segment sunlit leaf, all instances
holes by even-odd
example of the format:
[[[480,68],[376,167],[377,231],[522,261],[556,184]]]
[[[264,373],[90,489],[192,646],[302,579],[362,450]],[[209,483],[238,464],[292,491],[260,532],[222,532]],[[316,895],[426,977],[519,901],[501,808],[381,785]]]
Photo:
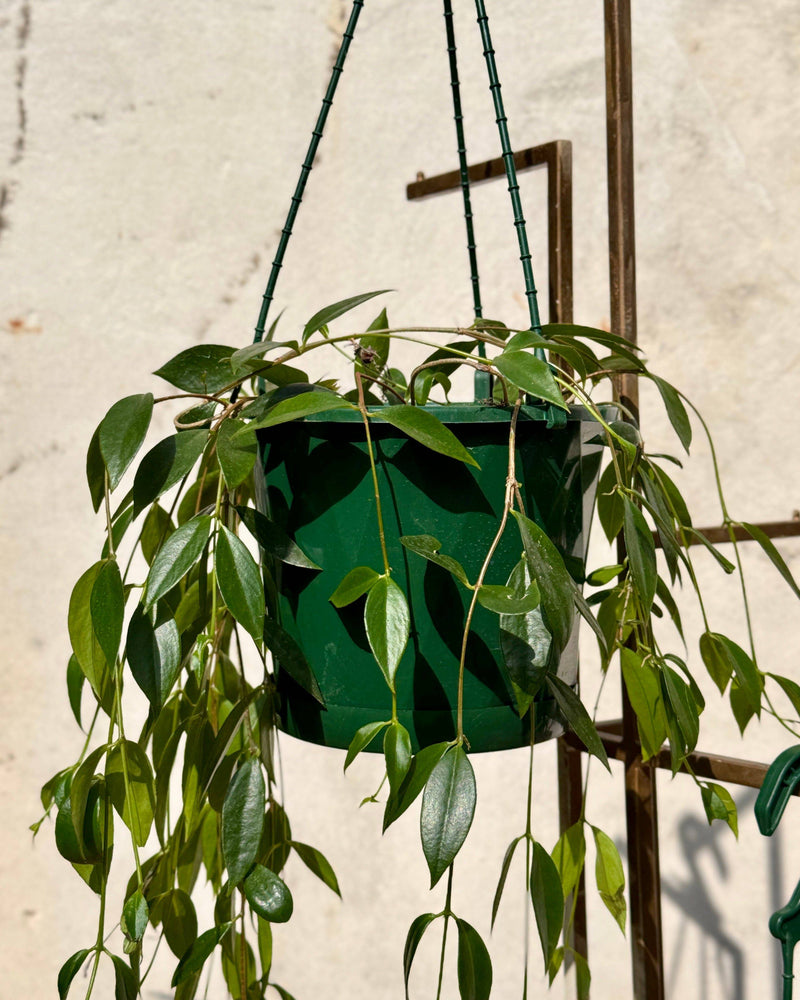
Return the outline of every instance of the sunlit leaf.
[[[232,885],[237,885],[244,879],[256,859],[263,827],[266,795],[264,778],[259,760],[251,758],[245,761],[238,769],[228,789],[222,812],[222,848],[225,865]]]
[[[289,845],[309,870],[336,894],[341,897],[341,893],[338,880],[331,865],[322,853],[312,846],[295,841],[290,841]]]
[[[418,407],[405,405],[389,406],[371,411],[369,416],[378,418],[390,424],[431,450],[479,468],[475,459],[450,429],[443,424],[433,413]]]
[[[563,922],[564,900],[561,882],[557,868],[547,851],[538,843],[533,843],[532,848],[530,883],[530,893],[544,960],[544,969],[547,970],[554,951],[557,945]]]
[[[321,309],[311,317],[304,327],[301,339],[304,344],[310,337],[335,319],[363,303],[379,295],[387,293],[391,289],[385,289],[346,298]]]
[[[148,393],[126,397],[114,404],[109,410],[98,427],[98,438],[99,450],[107,470],[110,490],[114,490],[144,441],[151,420],[153,405],[153,395]]]
[[[446,569],[466,587],[471,587],[464,568],[458,561],[451,557],[440,553],[441,543],[434,536],[422,534],[424,535],[405,535],[400,537],[400,542],[405,548]]]
[[[387,681],[390,689],[394,690],[394,678],[409,637],[410,621],[408,605],[405,595],[396,583],[389,576],[382,576],[370,588],[365,606],[364,621],[367,635],[372,652]]]
[[[205,514],[193,518],[179,528],[164,542],[154,559],[145,585],[144,602],[146,607],[150,607],[182,579],[199,559],[209,538],[213,519]]]
[[[293,911],[293,899],[290,891],[281,878],[269,869],[257,864],[244,881],[244,892],[248,902],[254,911],[265,920],[276,923],[283,923],[289,920]]]
[[[556,675],[547,675],[547,683],[560,709],[570,726],[590,753],[598,758],[610,772],[610,767],[605,750],[596,727],[592,721],[585,707],[578,696],[569,685]]]
[[[730,828],[738,840],[738,821],[736,804],[727,789],[720,785],[712,782],[700,782],[702,799],[709,825],[716,819],[722,819]]]
[[[154,373],[176,387],[188,393],[215,394],[234,381],[229,359],[235,351],[226,345],[202,344],[184,350],[174,357]]]
[[[474,813],[476,798],[475,778],[472,766],[462,746],[457,744],[441,758],[433,770],[424,790],[420,821],[422,845],[431,875],[431,888],[436,884],[455,858],[469,831]]]
[[[616,921],[624,936],[627,909],[624,895],[625,879],[622,862],[615,844],[603,831],[596,827],[592,826],[596,850],[595,876],[599,894],[605,905]]]
[[[461,1000],[488,1000],[491,991],[492,979],[492,969],[490,957],[485,945],[477,931],[463,919],[456,918],[458,937],[458,955],[457,964],[459,991]]]
[[[622,674],[629,699],[636,715],[644,761],[658,753],[666,737],[666,723],[660,685],[657,672],[636,652],[628,648],[621,648],[620,655]]]
[[[294,540],[290,538],[282,528],[259,511],[251,507],[237,506],[236,509],[242,521],[267,554],[276,558],[285,563],[303,568],[315,570],[321,568],[304,553]]]
[[[234,617],[251,635],[258,645],[262,642],[265,605],[263,586],[258,566],[244,543],[224,525],[219,525],[215,549],[215,566],[219,588],[228,609]]]
[[[492,364],[508,381],[521,390],[565,410],[568,408],[547,362],[526,351],[509,349],[492,360]]]
[[[202,453],[208,438],[207,430],[197,429],[177,433],[166,438],[154,446],[144,457],[140,463],[134,479],[133,490],[134,511],[136,515],[161,496],[188,474]]]

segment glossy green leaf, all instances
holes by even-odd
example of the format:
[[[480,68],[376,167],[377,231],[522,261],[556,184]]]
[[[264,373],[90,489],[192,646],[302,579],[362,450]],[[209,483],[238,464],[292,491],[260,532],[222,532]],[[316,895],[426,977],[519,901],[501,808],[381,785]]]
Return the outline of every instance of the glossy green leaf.
[[[181,655],[181,645],[178,627],[174,619],[168,618],[156,626],[151,615],[140,604],[135,610],[129,623],[126,646],[126,656],[134,679],[156,711],[164,705],[180,671]]]
[[[774,544],[761,528],[756,525],[743,522],[740,524],[760,546],[795,594],[800,598],[800,589],[787,565]]]
[[[583,821],[579,820],[568,828],[560,837],[552,853],[553,861],[559,873],[565,900],[575,890],[583,870],[586,850]]]
[[[409,978],[415,955],[424,933],[433,921],[437,918],[437,914],[427,913],[419,916],[412,922],[407,935],[404,949],[403,960],[405,991],[406,1000],[409,1000]]]
[[[294,540],[290,538],[282,528],[260,512],[251,507],[237,506],[236,510],[242,521],[267,554],[276,558],[285,563],[307,569],[317,570],[321,568],[304,553]]]
[[[513,687],[519,716],[523,717],[543,683],[550,659],[552,637],[543,620],[541,605],[524,615],[501,615],[499,641],[506,671]],[[512,570],[507,583],[508,588],[521,597],[526,593],[532,582],[527,558],[523,557]]]
[[[108,664],[113,665],[116,661],[121,638],[124,614],[124,595],[120,571],[116,560],[107,560],[102,564],[92,588],[90,600],[90,611],[94,633]]]
[[[433,413],[414,406],[405,404],[385,407],[370,412],[370,416],[378,418],[390,424],[431,450],[479,468],[477,461],[458,439]]]
[[[231,926],[230,921],[205,932],[198,937],[187,954],[183,956],[175,970],[171,983],[174,988],[190,978],[189,977],[201,971],[205,963],[222,939],[228,932]]]
[[[603,471],[598,482],[596,505],[600,522],[607,539],[612,543],[622,531],[624,512],[623,496],[617,489],[617,478],[614,463],[609,463]]]
[[[295,341],[286,341],[278,342],[265,339],[259,342],[253,343],[237,350],[230,357],[231,370],[237,375],[241,374],[249,370],[252,362],[264,357],[268,353],[277,350],[296,350],[300,345]]]
[[[501,615],[516,616],[525,615],[538,607],[540,603],[539,587],[534,579],[520,596],[511,588],[500,585],[482,585],[478,592],[478,602],[488,610]]]
[[[341,893],[338,880],[332,867],[323,854],[315,848],[309,845],[295,841],[290,841],[289,845],[298,856],[306,867],[329,888],[341,898]]]
[[[361,304],[379,295],[387,293],[391,289],[385,289],[346,298],[321,309],[311,317],[304,327],[301,339],[304,343],[315,333],[337,318]]]
[[[766,675],[771,677],[780,687],[790,702],[795,712],[800,717],[800,686],[795,681],[780,675],[770,673]]]
[[[660,393],[671,424],[682,445],[688,454],[692,438],[692,429],[686,408],[678,393],[673,386],[661,378],[653,376],[654,381]]]
[[[369,567],[365,566],[359,566],[348,572],[328,599],[337,608],[347,606],[369,591],[380,578],[379,574]]]
[[[120,957],[112,954],[111,957],[114,969],[115,981],[115,1000],[136,1000],[139,995],[139,987],[138,978],[129,965]]]
[[[573,599],[576,608],[580,615],[589,626],[595,634],[603,657],[607,658],[609,651],[608,643],[604,632],[583,595],[580,586],[573,581]]]
[[[454,558],[440,553],[441,543],[434,536],[422,534],[424,535],[405,535],[400,537],[400,542],[405,548],[446,569],[466,587],[471,587],[463,566]]]
[[[65,1000],[68,994],[70,986],[75,977],[91,952],[91,949],[81,949],[68,958],[61,968],[58,974],[57,984],[59,1000]]]
[[[74,830],[80,854],[86,855],[86,839],[92,839],[91,822],[87,806],[92,785],[95,780],[95,772],[101,759],[106,751],[106,746],[101,746],[92,751],[77,769],[73,775],[69,790],[70,806]],[[87,817],[89,821],[87,826]]]
[[[193,518],[176,530],[162,545],[153,561],[145,584],[144,601],[146,607],[150,607],[170,590],[183,578],[199,559],[209,538],[213,519],[205,514]]]
[[[370,588],[365,606],[364,621],[369,644],[375,658],[385,677],[390,689],[394,691],[394,678],[409,637],[410,627],[409,609],[405,595],[396,583],[389,576],[382,576]]]
[[[360,727],[354,736],[348,749],[344,765],[345,772],[355,759],[372,741],[383,729],[392,724],[389,722],[372,722]]]
[[[462,746],[456,745],[442,756],[434,768],[426,785],[423,797],[420,821],[422,845],[431,875],[431,888],[436,884],[455,858],[465,839],[472,823],[476,800],[476,786],[472,766]]]
[[[491,927],[493,928],[496,919],[505,885],[514,853],[518,844],[525,839],[525,835],[520,835],[511,842],[506,850],[504,858],[501,866],[501,870],[493,901],[491,921]]]
[[[68,696],[71,710],[78,726],[82,728],[81,719],[81,709],[83,686],[86,678],[74,653],[69,658],[66,674]]]
[[[597,730],[581,700],[571,687],[555,674],[547,676],[547,683],[560,709],[571,728],[576,734],[589,752],[596,757],[610,772],[607,755]]]
[[[225,604],[234,617],[252,636],[258,645],[262,641],[265,606],[263,586],[258,566],[244,543],[224,525],[220,525],[217,536],[215,550],[215,566],[218,584]]]
[[[541,844],[535,842],[532,846],[530,885],[530,893],[544,960],[544,968],[546,971],[558,942],[563,922],[564,902],[560,876],[554,862]]]
[[[273,937],[270,923],[257,916],[257,939],[259,958],[261,963],[262,973],[264,980],[268,979],[272,964],[273,942]]]
[[[151,420],[153,405],[153,395],[148,393],[126,397],[114,404],[100,423],[98,430],[98,443],[100,452],[108,473],[109,487],[113,492],[144,441]]]
[[[164,439],[153,447],[144,457],[139,465],[134,479],[133,490],[134,514],[138,514],[187,475],[200,457],[208,439],[208,430],[197,429],[179,432]]]
[[[598,891],[603,902],[619,926],[624,936],[627,908],[624,894],[625,880],[622,862],[614,842],[599,828],[592,826],[596,852],[595,874]]]
[[[521,390],[565,410],[569,409],[547,362],[526,351],[514,350],[507,350],[492,360],[492,364],[508,381]]]
[[[724,693],[733,672],[733,666],[714,633],[705,632],[700,636],[699,645],[701,656],[709,674],[721,693]]]
[[[236,886],[243,880],[256,859],[263,827],[265,807],[265,784],[260,762],[252,758],[244,762],[237,771],[228,789],[222,812],[222,849],[224,861],[231,884]]]
[[[738,820],[736,804],[727,789],[720,785],[712,782],[700,782],[701,794],[704,807],[709,825],[716,819],[722,819],[730,828],[738,840]]]
[[[391,794],[397,794],[410,766],[412,756],[410,736],[406,728],[396,721],[392,721],[387,728],[384,736],[383,749]]]
[[[423,748],[413,757],[408,771],[397,794],[391,794],[387,801],[384,814],[383,827],[383,832],[406,811],[424,789],[434,769],[450,746],[448,742],[443,741]]]
[[[186,955],[197,939],[198,924],[195,908],[190,896],[181,889],[172,889],[159,897],[156,912],[162,924],[167,944],[175,956],[179,959]]]
[[[256,865],[244,881],[244,891],[248,902],[254,911],[262,918],[274,923],[282,923],[289,920],[293,911],[293,901],[291,892],[279,876],[264,866]]]
[[[70,599],[68,617],[68,629],[73,652],[78,663],[98,699],[106,711],[110,711],[113,698],[107,661],[93,626],[91,610],[91,597],[94,586],[106,562],[102,561],[94,564],[81,576],[73,589]]]
[[[625,543],[631,575],[642,607],[645,614],[649,613],[656,590],[657,574],[655,547],[651,531],[638,507],[629,498],[623,497],[623,528]]]
[[[541,595],[541,604],[547,625],[559,650],[563,650],[569,641],[574,623],[574,613],[573,582],[564,564],[563,558],[545,532],[533,521],[516,511],[512,511],[517,521],[532,577],[538,583]]]
[[[230,360],[234,349],[224,345],[202,344],[184,350],[153,373],[185,392],[214,394],[234,382]]]
[[[148,903],[141,891],[137,889],[127,900],[123,907],[121,923],[121,930],[127,937],[134,941],[141,941],[148,924],[149,916],[149,910]]]
[[[290,677],[323,706],[325,702],[316,678],[302,651],[292,636],[280,626],[271,618],[265,618],[263,622],[263,633],[264,643],[276,659],[281,670],[285,670]]]
[[[159,549],[176,529],[168,513],[159,504],[154,504],[148,512],[143,524],[141,540],[141,549],[146,562],[151,565]]]
[[[759,717],[761,712],[762,684],[760,673],[750,656],[739,646],[724,634],[710,633],[730,665],[741,689],[754,713]]]
[[[247,434],[251,431],[277,425],[300,418],[333,410],[342,409],[358,410],[356,406],[335,393],[328,391],[306,391],[282,400],[270,408],[265,416],[249,425],[246,431],[236,431],[238,435]]]
[[[238,434],[238,432],[249,427],[243,420],[228,418],[220,424],[216,439],[218,460],[223,477],[229,490],[237,488],[251,473],[255,464],[257,453],[257,444],[255,434]]]
[[[88,448],[86,462],[86,475],[94,511],[98,512],[105,496],[105,480],[106,468],[100,448],[99,437],[99,425],[93,435]]]
[[[700,726],[698,709],[693,692],[688,684],[671,668],[665,665],[662,669],[662,675],[668,701],[674,713],[689,752],[695,749],[699,735]]]
[[[622,673],[627,693],[637,718],[638,729],[642,746],[642,759],[647,760],[659,752],[667,734],[661,690],[657,672],[633,650],[622,647],[620,654]]]
[[[110,798],[115,809],[131,832],[133,838],[139,847],[144,846],[147,841],[153,821],[155,806],[155,792],[153,775],[150,761],[140,746],[129,739],[115,745],[109,752],[106,762],[106,780]],[[127,770],[127,781],[130,792],[126,792],[125,770]]]
[[[686,528],[685,530],[688,537],[693,539],[698,543],[704,546],[711,554],[724,571],[729,575],[734,573],[736,569],[735,565],[729,560],[706,538],[704,534],[692,528]]]
[[[456,918],[458,937],[458,953],[457,964],[459,991],[461,1000],[488,1000],[491,991],[492,979],[492,969],[490,957],[485,945],[477,931],[463,919]]]
[[[729,700],[732,713],[742,735],[743,735],[749,723],[755,715],[755,713],[749,698],[746,693],[742,688],[735,677],[731,683],[729,690]]]
[[[603,586],[608,583],[617,578],[624,568],[620,563],[599,568],[588,575],[585,582],[592,587],[598,587]]]

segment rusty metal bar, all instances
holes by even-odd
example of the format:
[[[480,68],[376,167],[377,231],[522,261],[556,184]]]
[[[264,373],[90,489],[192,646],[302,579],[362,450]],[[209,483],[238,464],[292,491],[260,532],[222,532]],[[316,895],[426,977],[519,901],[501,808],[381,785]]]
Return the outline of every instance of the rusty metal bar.
[[[754,525],[759,528],[770,538],[782,538],[800,536],[800,519],[795,518],[788,521],[763,523]],[[729,529],[725,527],[709,527],[711,528],[695,529],[708,540],[714,543],[730,543]],[[740,541],[753,541],[752,536],[743,528],[738,526],[733,528],[735,540]],[[702,544],[697,538],[689,537],[687,540],[690,545]]]

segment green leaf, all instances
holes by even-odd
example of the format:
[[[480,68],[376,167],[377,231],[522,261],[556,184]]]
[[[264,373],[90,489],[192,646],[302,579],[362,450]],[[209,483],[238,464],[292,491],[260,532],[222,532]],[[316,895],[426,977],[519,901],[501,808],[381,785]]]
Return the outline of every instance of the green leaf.
[[[699,645],[701,656],[709,674],[721,693],[724,693],[733,672],[733,666],[714,633],[705,632],[700,636]]]
[[[162,545],[153,561],[146,581],[144,593],[144,603],[146,608],[150,607],[184,578],[189,571],[199,559],[208,541],[212,525],[212,517],[202,514],[193,518],[176,530]]]
[[[254,911],[262,918],[274,923],[283,923],[289,920],[293,911],[293,901],[291,892],[279,876],[264,866],[256,865],[244,881],[244,891],[248,902]]]
[[[355,759],[372,741],[382,729],[392,724],[389,722],[373,722],[366,724],[359,729],[354,736],[348,749],[344,766],[345,772]]]
[[[548,363],[532,354],[522,350],[507,350],[495,358],[491,363],[503,376],[515,386],[523,391],[567,411],[568,407],[554,378]]]
[[[130,831],[137,845],[141,847],[146,844],[153,821],[155,805],[155,793],[152,769],[148,758],[140,746],[129,739],[115,745],[108,753],[105,772],[109,796],[116,810]],[[126,788],[125,769],[127,773],[128,792]],[[123,751],[126,757],[123,763]]]
[[[544,623],[540,606],[524,615],[501,615],[499,642],[506,671],[513,687],[519,716],[523,717],[545,680],[545,675],[550,659],[552,637]],[[507,585],[516,595],[523,596],[531,585],[530,569],[527,560],[524,556],[512,570]]]
[[[182,351],[154,373],[176,387],[188,393],[215,394],[234,381],[230,360],[234,350],[226,345],[202,344]]]
[[[422,748],[413,758],[408,771],[397,794],[391,794],[387,801],[384,815],[383,826],[383,832],[404,813],[416,799],[426,785],[434,769],[450,746],[448,742],[442,742]]]
[[[134,679],[156,712],[164,705],[179,673],[181,660],[181,645],[178,627],[174,619],[169,618],[155,626],[151,615],[140,604],[135,610],[129,623],[126,646],[126,656]]]
[[[734,677],[729,690],[729,698],[732,713],[736,721],[742,736],[755,713],[746,692],[743,691],[738,681]]]
[[[149,909],[147,901],[138,888],[126,901],[123,908],[121,923],[121,930],[127,937],[134,941],[141,941],[148,924],[149,916]]]
[[[115,979],[115,1000],[136,1000],[139,995],[139,987],[138,978],[129,965],[120,957],[112,954],[111,957],[114,969]]]
[[[109,487],[112,492],[119,483],[124,473],[133,460],[144,440],[151,420],[153,405],[153,395],[147,394],[129,396],[115,403],[109,410],[98,427],[98,440],[99,450],[108,473]]]
[[[800,597],[800,590],[787,565],[773,543],[760,527],[752,524],[741,522],[741,525],[761,547],[786,582],[797,596]]]
[[[160,547],[175,531],[175,527],[168,513],[159,504],[154,504],[150,509],[144,521],[141,538],[141,549],[146,562],[151,565]]]
[[[519,842],[525,839],[525,835],[520,835],[511,842],[507,849],[501,866],[501,870],[493,901],[491,923],[492,929],[496,919],[505,885],[514,853]]]
[[[595,874],[598,891],[603,902],[625,935],[626,903],[624,894],[625,880],[622,862],[615,844],[603,831],[596,827],[592,826],[596,850]]]
[[[279,342],[265,339],[248,345],[235,351],[230,358],[231,370],[237,375],[251,369],[249,363],[275,350],[298,350],[299,344],[295,341],[289,341]]]
[[[144,509],[187,475],[201,455],[208,439],[208,430],[197,429],[179,432],[164,439],[154,446],[144,457],[139,465],[134,479],[133,490],[134,513],[137,515]]]
[[[663,665],[662,672],[667,698],[675,716],[689,752],[695,749],[699,735],[699,716],[698,709],[692,689],[673,669]]]
[[[656,595],[670,617],[685,645],[685,640],[680,612],[669,588],[663,579],[659,576],[656,589]]]
[[[224,936],[229,932],[231,925],[230,921],[205,932],[197,938],[190,950],[179,962],[170,985],[174,987],[187,980],[193,975],[201,971],[205,963]]]
[[[657,572],[655,546],[652,534],[641,511],[629,498],[623,496],[623,527],[624,537],[632,579],[644,613],[649,614],[656,590]]]
[[[560,837],[552,853],[553,861],[559,873],[565,900],[573,892],[578,884],[584,866],[585,856],[585,841],[583,820],[579,820],[568,828]]]
[[[108,560],[102,563],[93,585],[90,600],[90,609],[93,631],[107,662],[111,667],[116,661],[122,632],[124,612],[124,594],[119,568],[116,560]]]
[[[327,306],[316,312],[305,325],[301,338],[304,343],[315,333],[340,316],[361,304],[379,295],[387,293],[391,289],[385,289],[350,297]]]
[[[624,568],[620,563],[599,568],[588,575],[585,582],[592,587],[598,587],[603,586],[612,580],[617,578]]]
[[[684,404],[675,388],[660,377],[651,376],[660,393],[671,424],[683,447],[688,454],[692,438],[692,430],[690,421]]]
[[[613,542],[619,535],[622,530],[624,513],[623,496],[617,489],[617,479],[615,466],[612,461],[603,471],[598,482],[597,495],[597,510],[600,523],[609,542]]]
[[[103,502],[105,494],[105,478],[106,468],[100,448],[99,439],[99,425],[93,435],[88,448],[86,463],[86,474],[93,508],[96,514]]]
[[[321,852],[309,845],[294,841],[290,841],[290,845],[306,867],[329,888],[341,898],[341,893],[338,880],[331,865]]]
[[[720,785],[712,782],[700,782],[702,800],[708,821],[710,826],[714,819],[720,819],[726,822],[738,840],[738,821],[736,804],[727,789]]]
[[[710,633],[730,665],[742,691],[754,713],[759,717],[761,712],[762,683],[760,673],[750,656],[739,646],[728,637],[718,633]]]
[[[69,701],[72,712],[78,726],[82,728],[81,719],[81,707],[83,686],[86,678],[74,653],[69,658],[66,674],[67,685]]]
[[[558,650],[564,650],[570,638],[574,622],[573,582],[556,547],[538,524],[516,511],[512,511],[518,524],[526,556],[529,562],[531,575],[538,583],[541,595],[541,603],[546,623],[550,629]]]
[[[258,645],[262,642],[265,610],[264,592],[259,569],[244,543],[224,525],[220,525],[216,540],[215,555],[215,566],[219,588],[226,606],[236,620],[245,627]]]
[[[585,957],[578,952],[574,951],[572,953],[575,964],[576,976],[577,1000],[589,1000],[591,983],[591,975],[589,967]]]
[[[316,678],[302,651],[292,636],[280,626],[271,618],[265,618],[263,622],[263,635],[265,644],[275,658],[281,670],[285,670],[290,677],[323,706],[325,702]]]
[[[410,736],[405,727],[395,720],[391,722],[384,736],[383,750],[391,793],[397,794],[404,779],[409,769],[412,757]]]
[[[61,968],[58,974],[57,985],[59,996],[59,1000],[65,1000],[68,994],[70,986],[92,949],[81,949],[68,958]]]
[[[581,740],[588,751],[593,755],[610,771],[607,755],[597,730],[581,700],[571,687],[555,674],[549,674],[546,679],[552,693],[562,713],[572,729]]]
[[[258,951],[261,964],[263,979],[268,979],[272,964],[273,942],[273,937],[270,923],[257,916],[257,922],[258,928],[257,933]]]
[[[390,424],[426,447],[436,452],[479,468],[477,461],[449,428],[444,425],[433,413],[411,405],[403,404],[370,411],[370,417],[376,417]]]
[[[771,677],[780,687],[792,705],[796,713],[800,716],[800,685],[790,679],[780,675],[770,673],[766,675]]]
[[[87,847],[86,840],[92,838],[91,823],[91,818],[87,816],[87,806],[90,790],[94,781],[96,768],[106,750],[106,746],[101,746],[90,753],[74,773],[69,789],[70,807],[74,831],[80,853],[86,855]]]
[[[455,918],[458,932],[458,953],[457,964],[459,991],[461,1000],[489,1000],[492,982],[492,969],[490,957],[485,945],[477,931],[463,919]]]
[[[78,663],[98,699],[109,712],[111,695],[107,660],[94,630],[91,612],[91,597],[95,583],[107,562],[103,561],[94,564],[81,576],[73,589],[70,599],[68,617],[68,629],[73,652]]]
[[[544,959],[544,969],[547,970],[558,942],[563,922],[564,902],[561,881],[557,868],[550,856],[540,843],[534,842],[532,846],[530,885],[531,898]]]
[[[724,571],[729,575],[735,572],[736,566],[729,560],[700,532],[688,526],[685,531],[688,536],[694,539],[705,547],[711,554]]]
[[[426,785],[423,797],[420,821],[422,845],[431,875],[431,888],[436,884],[455,858],[465,839],[472,823],[476,800],[476,786],[472,766],[462,746],[456,745],[442,756],[434,768]]]
[[[234,775],[225,798],[222,814],[222,853],[231,884],[235,887],[244,879],[256,858],[263,828],[265,807],[265,784],[260,762],[252,758],[243,763]]]
[[[437,918],[437,914],[427,913],[419,916],[412,922],[407,935],[404,950],[403,960],[405,991],[406,1000],[409,1000],[409,978],[416,951],[425,932],[430,924]]]
[[[236,431],[240,435],[311,415],[339,409],[348,409],[355,410],[359,408],[335,393],[327,390],[302,392],[281,401],[272,406],[264,417],[249,425],[245,431]]]
[[[405,548],[446,569],[464,585],[469,588],[470,584],[464,569],[458,561],[451,557],[440,553],[441,543],[434,536],[422,534],[424,535],[405,535],[400,537],[400,542]]]
[[[367,566],[359,566],[348,572],[328,599],[337,609],[348,605],[367,593],[382,576]]]
[[[236,510],[242,521],[267,554],[285,563],[307,569],[318,570],[319,566],[305,554],[295,541],[288,536],[285,531],[263,514],[251,507],[237,506]]]
[[[233,490],[248,478],[255,464],[257,453],[257,445],[255,433],[238,435],[238,431],[251,427],[242,420],[229,418],[222,422],[217,433],[217,456],[222,474],[228,489]]]
[[[375,658],[385,677],[390,689],[394,691],[394,678],[409,637],[410,625],[409,609],[405,595],[396,583],[389,576],[381,576],[370,588],[365,606],[364,621],[369,644]]]
[[[637,723],[645,761],[659,752],[666,737],[666,723],[660,685],[657,672],[648,664],[644,662],[638,653],[628,648],[621,648],[620,659],[623,677],[628,696],[637,718]]]
[[[179,959],[186,955],[197,939],[198,926],[195,908],[190,896],[182,889],[172,889],[159,897],[154,907],[154,915],[161,921],[168,946],[175,956]]]
[[[500,615],[509,616],[516,616],[525,615],[537,608],[540,603],[540,592],[537,584],[534,579],[520,596],[510,587],[499,585],[482,585],[478,592],[478,602],[488,610]]]

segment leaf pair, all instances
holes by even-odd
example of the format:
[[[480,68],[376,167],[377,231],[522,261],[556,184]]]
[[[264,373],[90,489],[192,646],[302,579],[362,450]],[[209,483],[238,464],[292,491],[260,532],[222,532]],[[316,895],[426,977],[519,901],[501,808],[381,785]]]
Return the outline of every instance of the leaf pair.
[[[493,976],[490,956],[482,939],[474,927],[460,918],[454,917],[458,937],[457,970],[460,1000],[489,1000]],[[425,931],[440,915],[428,913],[419,916],[412,923],[405,942],[403,961],[406,1000],[409,998],[409,980],[414,958]]]

